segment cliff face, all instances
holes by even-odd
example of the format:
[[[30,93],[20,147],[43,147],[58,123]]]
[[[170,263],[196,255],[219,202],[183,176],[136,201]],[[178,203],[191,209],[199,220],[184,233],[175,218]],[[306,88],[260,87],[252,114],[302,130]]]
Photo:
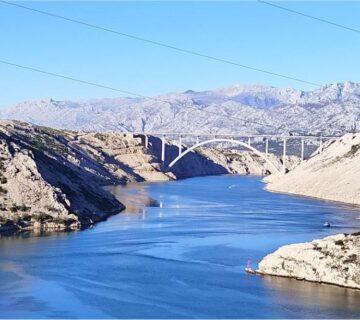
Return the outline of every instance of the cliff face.
[[[94,160],[82,149],[71,143],[71,139],[64,133],[57,131],[30,126],[26,124],[11,122],[1,122],[0,129],[0,151],[1,155],[0,172],[1,187],[0,192],[0,222],[3,230],[10,229],[39,228],[70,229],[94,223],[122,210],[124,206],[117,201],[113,195],[99,187],[99,184],[116,181],[117,177],[104,168]]]
[[[259,267],[257,271],[261,274],[289,277],[298,279],[331,284],[360,289],[360,233],[349,235],[341,234],[314,241],[307,243],[302,243],[283,246],[273,253],[268,255],[259,263]]]
[[[304,162],[287,174],[282,176],[271,176],[266,179],[268,190],[290,193],[355,204],[360,204],[360,134],[346,134],[337,141],[327,143],[320,154],[320,150],[308,160]]]

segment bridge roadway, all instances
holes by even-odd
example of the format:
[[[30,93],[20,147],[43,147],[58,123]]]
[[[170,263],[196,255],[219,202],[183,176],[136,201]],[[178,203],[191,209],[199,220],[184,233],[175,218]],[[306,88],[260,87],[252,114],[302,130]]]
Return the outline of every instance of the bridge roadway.
[[[273,135],[252,135],[220,134],[207,134],[181,133],[134,133],[134,135],[142,136],[143,138],[145,148],[148,148],[149,140],[149,136],[159,137],[161,140],[161,159],[162,163],[165,163],[166,155],[165,151],[167,138],[176,139],[178,147],[178,156],[169,163],[168,167],[170,168],[185,155],[199,147],[207,144],[216,143],[231,143],[239,145],[257,154],[273,168],[277,172],[285,173],[286,167],[287,143],[288,140],[301,140],[301,147],[300,156],[301,160],[304,160],[305,140],[319,141],[319,152],[322,152],[322,148],[324,141],[332,141],[337,139],[340,137],[330,136],[300,135],[299,136]],[[270,161],[268,157],[269,149],[269,140],[278,141],[282,141],[283,154],[282,157],[282,168],[277,168],[275,164]],[[252,142],[256,140],[262,140],[265,144],[265,152],[261,152],[252,146]],[[195,143],[190,147],[185,146],[183,143],[184,138],[195,140]]]

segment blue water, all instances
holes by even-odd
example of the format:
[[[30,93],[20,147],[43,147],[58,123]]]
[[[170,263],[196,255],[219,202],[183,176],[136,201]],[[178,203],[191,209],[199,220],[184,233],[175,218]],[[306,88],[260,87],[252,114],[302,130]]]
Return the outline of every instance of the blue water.
[[[139,184],[115,188],[114,193],[126,202],[129,209],[88,230],[69,233],[48,234],[40,236],[23,236],[1,237],[0,242],[0,318],[109,318],[113,317],[132,318],[311,318],[360,318],[360,292],[353,290],[286,279],[248,275],[243,272],[248,259],[254,268],[263,256],[284,244],[309,240],[335,233],[360,231],[360,210],[354,207],[306,198],[266,192],[260,179],[253,177],[229,176],[195,178],[180,181],[148,184]],[[333,228],[323,228],[324,221],[329,221]]]

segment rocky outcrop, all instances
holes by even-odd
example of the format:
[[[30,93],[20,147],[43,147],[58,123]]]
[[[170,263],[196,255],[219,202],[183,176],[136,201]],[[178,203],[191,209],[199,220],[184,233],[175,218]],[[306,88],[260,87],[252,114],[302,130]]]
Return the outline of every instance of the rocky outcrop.
[[[345,202],[351,204],[360,204],[360,133],[355,134],[347,134],[335,141],[330,141],[325,144],[323,150],[319,149],[311,158],[302,163],[286,175],[271,176],[265,180],[267,183],[267,189],[280,192],[290,193],[313,197],[330,200]]]
[[[306,243],[293,244],[284,246],[262,259],[256,272],[260,274],[294,278],[300,280],[304,280],[341,286],[360,289],[360,233],[355,234],[341,234]]]
[[[68,140],[62,136],[43,131],[38,128],[22,124],[10,122],[2,122],[0,128],[0,184],[0,230],[21,229],[73,229],[92,224],[122,210],[124,206],[110,193],[98,187],[104,178],[95,171],[87,170],[79,164],[85,159],[81,154],[72,151]]]
[[[249,151],[241,151],[237,149],[223,149],[205,148],[201,148],[198,152],[218,164],[224,167],[229,173],[245,175],[254,175],[263,176],[272,174],[274,171],[273,167],[257,154]],[[293,156],[287,156],[285,162],[287,171],[289,171],[296,167],[300,162],[300,158]],[[268,158],[277,168],[282,169],[282,157],[269,153]]]

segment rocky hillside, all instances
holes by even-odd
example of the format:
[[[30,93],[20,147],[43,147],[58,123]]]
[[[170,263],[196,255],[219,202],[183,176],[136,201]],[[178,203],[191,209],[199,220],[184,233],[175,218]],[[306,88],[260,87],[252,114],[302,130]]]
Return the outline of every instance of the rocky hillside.
[[[181,167],[175,168],[174,173],[162,174],[159,162],[151,153],[147,153],[142,146],[141,138],[117,133],[111,134],[89,133],[64,131],[28,125],[29,124],[3,120],[0,124],[0,201],[0,217],[2,230],[17,228],[77,228],[104,219],[111,214],[117,213],[123,209],[123,205],[116,200],[114,196],[99,186],[110,184],[117,184],[135,181],[167,179],[174,178]],[[200,169],[192,171],[196,174],[225,173],[225,169],[202,157],[193,155],[193,159]]]
[[[252,152],[248,151],[240,151],[237,149],[225,149],[205,148],[201,148],[197,152],[202,155],[225,168],[229,174],[230,173],[244,175],[252,175],[265,176],[276,173],[271,165],[268,164],[264,159]],[[286,156],[286,170],[289,171],[294,169],[300,162],[300,158],[295,156]],[[269,153],[268,158],[278,169],[282,170],[282,157]]]
[[[330,284],[360,289],[360,233],[355,234],[341,234],[324,238],[320,240],[315,240],[311,242],[288,245],[282,247],[265,257],[260,263],[257,272],[264,275],[272,275]]]
[[[16,121],[0,121],[0,230],[46,228],[67,229],[90,225],[122,210],[123,206],[110,192],[101,187],[110,184],[122,184],[130,182],[164,180],[203,175],[233,173],[254,174],[269,173],[272,169],[258,156],[234,150],[203,149],[198,152],[189,153],[170,170],[166,170],[168,162],[177,156],[178,150],[176,145],[166,144],[166,153],[167,161],[164,165],[159,161],[161,142],[157,137],[150,137],[148,149],[144,147],[143,137],[130,134],[71,131],[35,126]],[[271,156],[276,165],[281,166],[281,160],[274,156]],[[288,164],[293,165],[296,158],[288,157]]]
[[[319,151],[309,159],[284,176],[273,176],[266,179],[268,183],[266,187],[270,190],[296,194],[343,202],[354,204],[360,204],[360,134],[347,134],[336,141],[328,142],[321,153]]]
[[[335,141],[326,143],[323,150],[319,149],[309,160],[305,161],[285,175],[270,176],[265,179],[268,183],[267,188],[271,190],[308,196],[360,205],[360,134],[348,134]],[[360,289],[360,233],[350,235],[341,234],[310,242],[284,246],[264,258],[259,265],[258,274],[281,276]]]
[[[354,122],[360,128],[360,85],[352,82],[345,82],[325,86],[310,92],[299,91],[289,88],[282,88],[254,85],[238,85],[212,90],[197,92],[191,90],[180,93],[171,93],[159,96],[154,99],[144,98],[117,98],[82,101],[57,101],[50,99],[22,102],[6,109],[1,110],[0,117],[4,119],[15,119],[45,126],[67,129],[80,129],[96,131],[114,130],[131,132],[184,133],[253,134],[274,133],[278,134],[291,132],[298,133],[330,135],[341,135],[354,129]]]

